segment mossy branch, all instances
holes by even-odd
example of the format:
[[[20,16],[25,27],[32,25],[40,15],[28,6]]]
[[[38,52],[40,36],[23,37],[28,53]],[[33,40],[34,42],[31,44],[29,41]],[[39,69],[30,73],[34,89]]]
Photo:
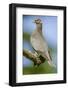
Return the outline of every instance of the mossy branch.
[[[43,63],[40,57],[38,57],[37,53],[36,55],[34,51],[34,53],[28,50],[24,49],[23,52],[23,56],[24,56],[30,60],[34,62],[34,64],[39,65],[42,63]]]

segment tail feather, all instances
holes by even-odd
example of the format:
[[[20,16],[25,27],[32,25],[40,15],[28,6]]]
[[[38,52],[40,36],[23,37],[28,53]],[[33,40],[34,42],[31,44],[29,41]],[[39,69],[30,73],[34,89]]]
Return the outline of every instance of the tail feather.
[[[48,64],[52,67],[57,67],[51,62],[53,61],[48,61]]]

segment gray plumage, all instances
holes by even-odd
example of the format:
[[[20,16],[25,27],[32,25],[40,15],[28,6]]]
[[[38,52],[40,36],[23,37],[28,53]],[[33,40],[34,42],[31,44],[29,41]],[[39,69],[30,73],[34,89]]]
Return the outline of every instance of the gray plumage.
[[[35,20],[34,22],[36,25],[36,29],[33,31],[30,39],[32,46],[38,54],[42,55],[48,62],[51,66],[52,65],[51,60],[51,56],[50,55],[48,46],[46,41],[43,36],[42,31],[42,23],[40,19]]]

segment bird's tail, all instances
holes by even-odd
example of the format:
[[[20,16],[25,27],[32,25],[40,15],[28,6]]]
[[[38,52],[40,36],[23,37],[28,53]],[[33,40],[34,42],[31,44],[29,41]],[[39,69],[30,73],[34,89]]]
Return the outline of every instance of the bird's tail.
[[[55,66],[52,61],[52,58],[51,58],[49,53],[47,53],[49,52],[45,53],[45,55],[48,61],[48,63],[51,67],[55,67]]]
[[[46,59],[47,59],[48,64],[52,67],[56,67],[53,63],[51,59],[52,58],[50,58],[48,53],[39,53]]]
[[[45,56],[47,59],[48,63],[51,67],[55,67],[55,66],[52,61],[52,58],[51,58],[49,53],[47,52],[46,51]]]
[[[56,67],[51,60],[48,60],[48,64],[52,67]]]

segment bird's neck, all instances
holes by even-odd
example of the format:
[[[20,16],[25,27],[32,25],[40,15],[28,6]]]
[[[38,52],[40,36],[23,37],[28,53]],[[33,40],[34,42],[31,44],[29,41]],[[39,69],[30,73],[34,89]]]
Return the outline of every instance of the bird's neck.
[[[42,33],[42,24],[37,24],[36,27],[37,31],[40,33]]]

